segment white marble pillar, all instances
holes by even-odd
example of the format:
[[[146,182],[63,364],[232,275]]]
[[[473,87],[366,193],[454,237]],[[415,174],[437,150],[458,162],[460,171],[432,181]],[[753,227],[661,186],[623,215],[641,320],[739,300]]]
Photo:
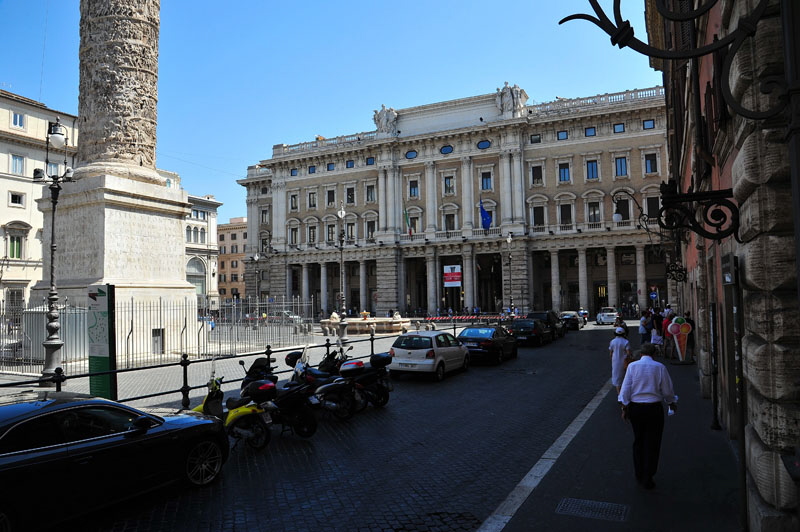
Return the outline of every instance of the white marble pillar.
[[[561,303],[561,285],[560,280],[559,257],[558,251],[550,251],[551,278],[552,310],[560,311]]]
[[[501,216],[502,224],[513,223],[512,183],[511,176],[511,158],[509,153],[502,153],[500,156],[500,189],[502,201],[501,207]]]
[[[514,150],[512,153],[512,178],[513,184],[512,188],[513,194],[513,218],[516,223],[524,223],[524,199],[526,188],[524,184],[522,168],[523,160],[521,150]]]
[[[469,244],[464,244],[462,250],[463,289],[464,293],[464,306],[468,307],[470,314],[475,304],[475,299],[474,295],[475,289],[475,276],[474,257],[473,246]]]
[[[389,196],[390,196],[387,181],[385,168],[380,168],[378,171],[378,177],[379,211],[378,213],[379,217],[378,225],[379,231],[384,232],[387,230],[388,223],[387,222],[387,204]]]
[[[579,293],[579,304],[583,309],[588,310],[589,308],[588,276],[587,271],[587,253],[585,248],[578,248],[578,271]]]
[[[293,295],[292,292],[292,266],[286,263],[285,270],[286,277],[285,280],[285,293],[286,299],[290,300]]]
[[[461,157],[461,181],[462,203],[462,228],[471,230],[475,228],[474,219],[475,212],[474,203],[474,187],[472,165],[472,157]]]
[[[434,316],[436,315],[437,304],[436,295],[436,259],[433,253],[425,256],[426,264],[427,298],[427,308],[429,315]]]
[[[426,221],[425,232],[432,232],[436,231],[438,226],[437,219],[437,186],[435,172],[435,164],[432,162],[425,162],[425,189]]]
[[[401,254],[399,255],[397,266],[397,292],[398,308],[404,315],[408,310],[409,305],[407,301],[408,287],[406,264],[405,260]]]
[[[302,286],[301,297],[304,302],[309,301],[310,297],[309,290],[309,266],[306,262],[301,265],[302,277]]]
[[[618,302],[618,285],[616,267],[615,248],[612,246],[606,248],[607,254],[607,279],[608,301],[608,305],[617,308]]]
[[[347,261],[343,261],[343,268],[344,274],[342,278],[343,280],[342,293],[347,309],[349,309],[354,306],[355,301],[351,301],[349,290],[349,285],[348,272]]]
[[[636,262],[636,270],[637,296],[637,300],[640,310],[646,309],[648,305],[649,294],[646,277],[645,250],[645,244],[635,244]]]
[[[443,273],[442,261],[441,256],[437,254],[435,261],[435,285],[437,306],[441,308],[444,306],[442,302],[442,296],[444,295],[442,283],[443,279],[442,278]]]
[[[368,310],[368,285],[367,264],[365,260],[359,260],[359,293],[360,291],[359,311]]]
[[[397,228],[396,219],[396,210],[398,209],[398,205],[402,205],[402,200],[399,202],[395,199],[403,197],[397,195],[397,173],[396,168],[392,167],[386,168],[387,176],[387,189],[391,191],[391,195],[387,200],[387,204],[386,208],[387,212],[387,230],[391,232],[395,232]]]
[[[288,198],[285,197],[286,189],[284,170],[278,169],[276,178],[273,180],[272,187],[273,199],[272,210],[272,220],[277,221],[272,224],[272,231],[273,242],[286,244],[286,227],[283,222],[286,218],[287,213],[286,208]],[[276,222],[281,221],[281,223]]]
[[[329,313],[328,300],[329,300],[328,285],[328,279],[327,262],[320,262],[320,307],[324,317],[328,317]]]

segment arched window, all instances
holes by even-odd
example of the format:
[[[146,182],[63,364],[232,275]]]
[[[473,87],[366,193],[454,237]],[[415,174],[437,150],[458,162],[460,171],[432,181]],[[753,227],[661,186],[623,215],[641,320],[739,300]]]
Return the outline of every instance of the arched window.
[[[205,265],[201,259],[194,257],[187,263],[186,270],[187,281],[194,286],[195,286],[196,294],[201,295],[205,295],[206,291],[206,269]]]
[[[192,228],[187,226],[186,231],[186,242],[189,243],[191,242],[192,236]]]
[[[201,244],[205,244],[206,242],[206,232],[204,228],[201,228],[200,231],[200,242]]]
[[[192,232],[193,233],[192,237],[192,241],[195,243],[199,242],[198,241],[198,235],[199,233],[198,228],[195,227]]]

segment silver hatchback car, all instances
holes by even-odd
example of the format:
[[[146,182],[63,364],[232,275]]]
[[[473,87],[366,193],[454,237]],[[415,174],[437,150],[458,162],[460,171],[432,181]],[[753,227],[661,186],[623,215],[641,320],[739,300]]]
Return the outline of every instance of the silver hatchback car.
[[[444,379],[447,372],[458,369],[466,370],[469,366],[469,351],[452,334],[442,331],[417,331],[404,334],[397,338],[389,352],[392,358],[391,369],[391,374],[396,375],[402,372],[421,372],[432,373],[436,381],[440,381]]]
[[[602,307],[598,313],[596,319],[596,325],[610,324],[614,324],[619,314],[616,308],[612,307]]]

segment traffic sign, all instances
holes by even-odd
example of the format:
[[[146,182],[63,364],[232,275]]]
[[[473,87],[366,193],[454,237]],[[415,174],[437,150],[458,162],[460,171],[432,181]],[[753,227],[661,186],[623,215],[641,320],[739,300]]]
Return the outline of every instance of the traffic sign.
[[[649,299],[655,300],[659,297],[658,296],[657,292],[651,292],[649,296],[651,298]]]

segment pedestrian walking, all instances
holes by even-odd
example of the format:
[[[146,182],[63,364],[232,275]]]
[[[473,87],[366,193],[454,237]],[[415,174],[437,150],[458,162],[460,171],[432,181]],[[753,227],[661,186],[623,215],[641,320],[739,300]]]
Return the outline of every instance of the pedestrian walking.
[[[639,332],[641,340],[640,345],[650,341],[651,337],[650,330],[648,329],[649,313],[646,311],[642,311],[639,326]]]
[[[215,328],[215,321],[213,317],[212,316],[209,323],[211,331],[213,331]]]
[[[623,318],[618,316],[615,320],[614,327],[616,328],[621,327],[624,331],[624,337],[627,338],[628,336],[628,327]]]
[[[652,359],[656,347],[646,342],[641,349],[641,358],[628,366],[618,398],[621,405],[623,419],[630,421],[634,433],[633,456],[635,475],[638,483],[644,488],[649,490],[655,487],[653,478],[657,471],[664,424],[664,402],[668,403],[672,414],[676,411],[678,398],[674,391],[672,381],[665,366]]]
[[[626,358],[630,360],[632,354],[629,341],[624,337],[625,331],[622,327],[615,328],[615,338],[609,343],[609,352],[611,361],[612,373],[612,384],[616,387],[618,395],[625,375]]]

